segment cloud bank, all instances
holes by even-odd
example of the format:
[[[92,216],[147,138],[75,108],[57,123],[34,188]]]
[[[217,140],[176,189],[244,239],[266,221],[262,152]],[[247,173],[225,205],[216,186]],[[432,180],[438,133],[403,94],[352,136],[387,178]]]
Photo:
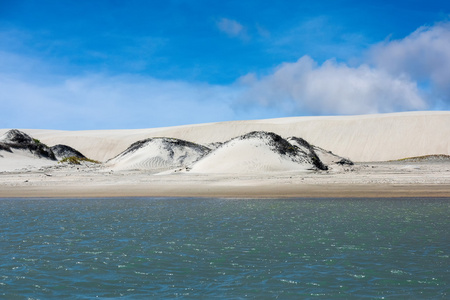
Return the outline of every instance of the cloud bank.
[[[438,97],[450,105],[450,22],[444,23],[439,23],[433,26],[425,26],[421,27],[408,36],[401,40],[387,41],[374,46],[369,53],[369,59],[376,67],[386,71],[395,76],[407,76],[416,81],[425,85],[428,85],[430,90],[434,93],[433,97]]]
[[[304,56],[294,63],[285,63],[278,67],[275,72],[269,75],[259,78],[251,74],[241,78],[241,83],[248,88],[240,98],[243,103],[254,102],[264,106],[281,107],[288,113],[329,114],[356,114],[389,112],[403,110],[418,110],[427,108],[427,104],[421,95],[415,83],[402,76],[395,77],[383,71],[364,65],[354,68],[330,60],[320,65],[308,56]]]
[[[320,65],[309,56],[303,56],[297,62],[280,64],[271,74],[263,76],[249,74],[239,79],[245,91],[235,104],[238,109],[247,109],[254,104],[283,110],[287,114],[359,114],[431,109],[450,109],[450,22],[420,28],[403,39],[382,42],[370,48],[361,64],[357,66],[350,66],[345,63],[338,63],[331,58]]]

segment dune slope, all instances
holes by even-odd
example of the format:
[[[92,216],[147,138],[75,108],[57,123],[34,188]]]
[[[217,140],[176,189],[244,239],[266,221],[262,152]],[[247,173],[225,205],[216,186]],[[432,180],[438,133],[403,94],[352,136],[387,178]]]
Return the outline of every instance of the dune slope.
[[[177,139],[167,138],[152,138],[135,142],[126,150],[106,163],[107,167],[114,170],[138,170],[161,171],[185,167],[191,164],[209,152],[209,148],[186,141]]]
[[[15,129],[13,129],[4,133],[0,138],[0,171],[9,171],[18,170],[31,167],[39,167],[52,165],[56,163],[56,158],[51,149],[47,146],[39,141],[20,131]]]
[[[160,136],[182,139],[205,145],[210,143],[223,142],[235,137],[246,134],[252,131],[271,131],[285,138],[292,136],[301,137],[311,144],[321,148],[329,150],[338,155],[356,161],[383,161],[434,154],[450,154],[450,111],[427,111],[425,112],[415,112],[352,116],[318,117],[297,117],[276,119],[226,122],[161,128],[126,130],[59,131],[55,130],[23,130],[48,145],[64,144],[73,147],[92,159],[104,161],[116,156],[123,151],[131,144],[139,140]],[[0,134],[7,130],[3,129]]]
[[[245,135],[237,137],[225,143],[194,164],[190,172],[195,173],[232,173],[236,174],[243,173],[268,172],[277,171],[303,171],[316,169],[316,165],[310,156],[278,135],[270,132],[252,132]]]

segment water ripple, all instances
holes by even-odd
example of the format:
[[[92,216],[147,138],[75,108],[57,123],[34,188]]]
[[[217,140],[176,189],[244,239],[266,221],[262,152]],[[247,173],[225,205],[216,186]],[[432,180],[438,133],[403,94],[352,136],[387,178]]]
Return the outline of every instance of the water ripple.
[[[152,297],[165,298],[181,297],[188,298],[346,298],[448,298],[450,272],[448,268],[450,249],[449,223],[450,199],[336,199],[254,200],[134,198],[127,199],[0,199],[0,298],[34,299],[63,298],[122,298],[136,299]]]

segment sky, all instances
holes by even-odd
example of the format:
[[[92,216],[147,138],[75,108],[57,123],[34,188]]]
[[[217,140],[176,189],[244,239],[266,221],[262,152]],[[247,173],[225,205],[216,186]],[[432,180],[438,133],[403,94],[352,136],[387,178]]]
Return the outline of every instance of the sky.
[[[203,0],[94,0],[90,1],[62,0],[0,0],[0,128],[80,130],[149,128],[213,122],[300,116],[347,115],[450,109],[450,1],[434,0],[345,1],[333,0],[300,1],[232,0],[223,1]]]

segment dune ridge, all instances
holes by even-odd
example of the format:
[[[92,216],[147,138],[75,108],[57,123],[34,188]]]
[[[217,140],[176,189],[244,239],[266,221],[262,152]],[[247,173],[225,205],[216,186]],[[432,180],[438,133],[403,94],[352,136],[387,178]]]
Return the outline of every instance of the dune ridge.
[[[171,138],[151,138],[133,143],[129,148],[112,159],[107,161],[105,167],[115,170],[130,170],[134,169],[139,170],[161,171],[187,167],[211,151],[209,148],[183,140]]]
[[[295,147],[282,137],[271,132],[255,131],[232,139],[224,143],[205,157],[192,166],[191,173],[243,173],[285,171],[303,171],[315,169],[315,166],[309,156],[297,147]]]
[[[449,112],[412,113],[343,117],[314,117],[232,122],[137,130],[111,130],[73,132],[48,130],[26,130],[26,134],[16,130],[0,130],[0,135],[9,132],[0,139],[0,197],[142,197],[146,196],[165,197],[230,197],[234,198],[305,197],[450,197]],[[392,157],[389,161],[353,162],[354,156],[348,154],[355,153],[362,157],[381,158]],[[93,154],[106,159],[101,164],[88,159],[62,159]],[[34,151],[40,147],[54,154],[59,161],[43,157]],[[339,152],[332,148],[322,147],[327,143],[337,145],[347,151]],[[184,136],[182,140],[169,135]],[[188,143],[188,137],[196,138]],[[317,145],[313,140],[324,142]],[[248,130],[266,128],[270,130]]]
[[[38,140],[31,137],[25,133],[16,129],[12,129],[3,134],[0,138],[0,150],[6,151],[12,153],[27,152],[37,158],[42,158],[52,160],[57,160],[52,150],[46,145],[42,143]]]
[[[18,130],[9,130],[0,136],[0,171],[6,171],[39,167],[48,166],[52,165],[56,163],[56,158],[51,148],[26,134]]]
[[[343,157],[347,157],[356,162],[383,161],[434,154],[450,155],[450,111],[426,111],[354,116],[312,117],[296,117],[261,120],[237,121],[159,128],[120,130],[101,130],[71,131],[28,129],[22,130],[49,145],[63,144],[71,146],[90,158],[105,162],[127,149],[129,145],[139,140],[155,137],[167,137],[188,140],[194,143],[205,145],[210,143],[223,142],[240,135],[246,134],[252,131],[270,131],[284,137],[296,136],[301,137],[314,145]],[[1,129],[0,134],[4,133],[8,129]]]
[[[104,164],[105,168],[112,170],[143,170],[158,173],[165,171],[200,173],[225,173],[240,174],[262,172],[303,171],[320,170],[328,170],[328,166],[324,164],[316,154],[312,146],[306,141],[300,138],[289,138],[295,143],[291,143],[286,139],[272,132],[254,131],[219,144],[215,145],[214,149],[187,141],[170,138],[152,138],[135,142],[124,151]]]
[[[75,149],[71,147],[66,145],[58,144],[59,145],[52,146],[51,149],[55,155],[56,159],[61,160],[65,158],[71,157],[82,158],[86,158],[82,153]]]
[[[56,160],[62,163],[77,164],[81,162],[98,164],[99,168],[111,171],[121,171],[128,170],[147,171],[154,174],[166,171],[170,172],[213,173],[248,174],[265,172],[310,171],[329,170],[328,166],[324,164],[316,153],[315,149],[327,157],[335,157],[332,153],[311,145],[305,140],[299,137],[291,137],[286,139],[272,132],[254,131],[234,138],[222,143],[215,143],[213,149],[198,144],[183,140],[171,138],[151,138],[134,142],[126,150],[104,163],[100,163],[87,158],[83,154],[72,147],[60,144],[50,147],[18,130],[14,129],[4,134],[3,140],[7,143],[0,142],[0,152],[12,152],[7,146],[22,149],[28,149],[37,159],[42,157],[42,152],[46,155],[45,159]],[[15,161],[12,157],[5,161],[2,155],[2,163],[6,161],[11,165],[23,163],[23,158],[17,156]],[[346,163],[353,164],[350,160],[342,158],[338,161],[329,160],[329,165]]]

